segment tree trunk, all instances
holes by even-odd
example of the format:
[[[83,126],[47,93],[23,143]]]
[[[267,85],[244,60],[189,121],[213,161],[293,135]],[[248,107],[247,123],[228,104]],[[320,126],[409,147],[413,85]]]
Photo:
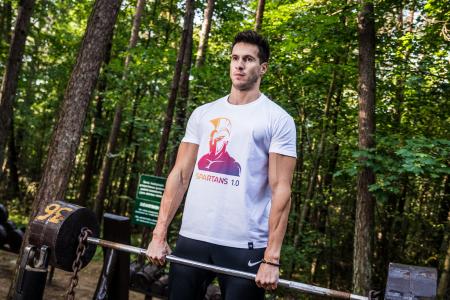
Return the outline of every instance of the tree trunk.
[[[130,174],[129,180],[127,188],[127,196],[134,199],[136,195],[136,192],[139,179],[138,176],[139,172],[143,171],[141,166],[143,165],[138,163],[140,160],[141,156],[140,149],[140,144],[136,142],[133,148],[133,158],[132,158]],[[149,91],[150,98],[152,98],[156,96],[156,90],[154,87],[155,82],[149,84],[150,93]],[[147,119],[151,116],[147,115],[142,119]],[[146,87],[142,89],[147,89],[147,87]]]
[[[443,243],[447,245],[447,250],[441,269],[442,271],[440,276],[437,294],[440,299],[445,299],[449,287],[450,279],[450,223],[450,175],[447,175],[444,182],[444,191],[440,209],[439,214],[439,218],[440,224],[447,224],[444,228]]]
[[[215,1],[213,0],[208,0],[207,5],[204,11],[204,17],[203,21],[199,40],[199,44],[197,53],[196,62],[196,67],[200,67],[204,64],[206,55],[206,51],[211,27],[211,23],[214,9]]]
[[[68,83],[61,109],[59,120],[54,132],[47,160],[38,193],[35,200],[35,208],[41,205],[41,201],[52,201],[58,199],[63,199],[80,139],[90,99],[99,75],[100,67],[104,59],[108,44],[111,42],[113,30],[120,4],[120,0],[96,0],[94,6],[75,66]]]
[[[9,135],[13,113],[13,106],[14,98],[16,93],[19,76],[19,72],[21,67],[25,44],[35,0],[22,0],[19,9],[14,32],[10,44],[7,64],[4,72],[0,94],[0,164],[2,164],[4,160],[4,152]]]
[[[12,118],[11,123],[11,127],[9,140],[8,145],[8,168],[9,170],[8,189],[9,198],[12,199],[17,198],[20,202],[21,198],[19,184],[19,180],[17,164],[17,153],[15,136],[14,127],[14,121]]]
[[[260,32],[262,27],[263,17],[264,10],[265,4],[265,0],[258,0],[258,5],[256,13],[255,21],[255,25],[254,29],[256,32]]]
[[[4,2],[3,8],[2,31],[4,40],[8,43],[10,43],[11,39],[11,33],[12,13],[12,8],[11,1],[9,0]]]
[[[187,38],[185,51],[183,61],[183,66],[181,75],[180,80],[180,93],[179,98],[176,102],[176,109],[175,126],[176,130],[174,131],[173,138],[174,143],[176,144],[169,160],[169,170],[174,166],[179,145],[184,129],[185,125],[186,115],[187,106],[189,97],[189,79],[192,61],[193,28],[193,20],[192,18],[189,22],[188,34]],[[195,15],[192,13],[191,18]]]
[[[332,197],[333,193],[333,177],[337,166],[339,154],[340,145],[337,141],[339,140],[338,135],[338,120],[343,93],[343,78],[341,78],[337,88],[335,103],[332,114],[331,119],[332,128],[331,129],[334,143],[331,146],[331,154],[329,155],[328,168],[326,173],[324,176],[324,185],[325,193],[329,196],[327,197]]]
[[[127,98],[123,97],[117,104],[112,126],[109,137],[106,153],[103,159],[102,168],[94,205],[94,210],[99,221],[102,219],[104,207],[104,202],[106,195],[106,190],[108,186],[112,163],[117,147],[117,141],[122,120],[123,105]],[[121,81],[125,82],[127,77],[128,67],[131,57],[130,51],[137,45],[139,29],[141,23],[142,15],[145,5],[145,0],[138,0],[136,6],[135,14],[133,22],[132,31],[129,43],[128,50],[129,51],[125,59],[124,73]]]
[[[88,148],[86,156],[85,166],[83,174],[82,181],[80,185],[80,191],[78,197],[78,204],[82,206],[87,206],[92,184],[92,179],[95,172],[95,168],[94,163],[95,163],[96,151],[100,142],[100,138],[96,132],[96,130],[99,126],[99,123],[102,117],[104,95],[103,95],[106,90],[107,85],[107,81],[106,70],[98,83],[96,104],[95,113],[92,122],[92,127],[88,143]],[[111,58],[111,53],[112,43],[109,43],[104,62],[104,67],[105,71],[109,63]]]
[[[136,91],[132,108],[132,113],[131,120],[127,134],[125,159],[124,157],[123,162],[123,166],[121,170],[119,187],[117,193],[115,193],[118,199],[115,209],[116,213],[120,215],[122,213],[121,210],[123,206],[121,203],[124,202],[125,188],[128,177],[127,177],[129,165],[128,163],[130,159],[130,152],[132,148],[133,138],[135,126],[135,122],[138,105],[141,97],[140,96],[141,90],[139,86]]]
[[[138,143],[134,146],[133,157],[131,163],[131,167],[129,180],[127,188],[127,196],[130,198],[134,198],[136,194],[136,191],[138,182],[138,178],[137,174],[139,170],[138,171],[138,167],[137,163],[139,160],[139,152],[140,148]]]
[[[437,293],[439,299],[445,299],[445,296],[448,295],[447,292],[449,284],[450,278],[449,273],[450,275],[450,239],[448,239],[447,242],[448,246],[447,249],[447,253],[445,257],[445,258],[441,275],[439,281]],[[450,219],[450,213],[449,215],[449,221]]]
[[[333,141],[335,141],[331,146],[331,154],[329,157],[329,164],[327,172],[324,177],[324,184],[325,192],[330,199],[335,199],[335,193],[333,190],[333,176],[335,172],[337,166],[340,146],[338,142],[338,118],[340,109],[340,105],[343,95],[343,79],[337,88],[337,96],[335,101],[335,105],[332,116],[332,129]],[[331,228],[331,226],[326,226],[327,236],[329,236],[329,247],[328,245],[329,253],[326,259],[329,267],[328,278],[328,287],[334,286],[335,268],[335,263],[334,256],[332,252],[333,247],[334,243],[335,233],[335,229]]]
[[[194,17],[194,8],[195,0],[186,0],[186,9],[184,19],[183,30],[182,34],[173,77],[171,85],[171,90],[166,110],[166,114],[163,126],[163,129],[160,141],[156,165],[155,168],[154,175],[158,176],[162,176],[170,132],[173,120],[173,117],[180,80],[186,48],[188,42],[189,30]],[[145,228],[142,235],[141,247],[147,246],[150,238],[150,229]]]
[[[100,67],[107,49],[107,45],[111,42],[114,26],[120,6],[120,0],[97,0],[94,5],[75,65],[68,83],[61,108],[58,122],[55,128],[43,174],[36,196],[32,205],[30,220],[33,220],[40,208],[53,201],[63,199],[65,194],[83,128],[89,102],[99,74]],[[16,280],[14,276],[8,295],[8,299],[12,298]],[[27,243],[28,235],[27,231],[22,245],[21,254],[16,262],[20,262],[24,247]],[[19,266],[16,264],[16,275]]]
[[[36,145],[35,149],[36,151],[35,159],[32,166],[28,165],[25,169],[20,163],[21,157],[27,154],[22,152],[22,145],[24,145],[28,139],[29,131],[28,123],[17,124],[16,122],[11,130],[12,131],[14,130],[16,150],[18,158],[19,166],[23,168],[25,174],[21,174],[21,176],[29,177],[29,180],[35,182],[39,180],[42,171],[41,167],[43,163],[43,155],[39,155],[45,152],[44,147],[47,145]],[[22,107],[27,108],[21,112],[25,115],[32,115],[31,109],[34,99],[36,90],[35,87],[35,83],[38,76],[41,64],[38,58],[39,56],[39,50],[41,45],[41,41],[39,38],[39,30],[35,33],[34,42],[30,55],[31,61],[27,63],[28,67],[26,82],[24,90]],[[25,193],[20,196],[25,196],[27,194]],[[26,202],[28,200],[24,198]]]
[[[359,100],[359,150],[367,150],[373,148],[375,144],[374,136],[375,132],[375,31],[374,8],[372,2],[364,2],[362,5],[362,10],[358,15],[359,59],[359,80],[358,84]],[[357,177],[357,194],[355,224],[353,263],[353,291],[358,294],[367,294],[370,289],[372,276],[371,266],[373,247],[374,211],[374,198],[369,190],[369,186],[375,183],[375,175],[372,169],[364,165],[366,158],[360,158],[361,167]]]
[[[171,27],[172,18],[174,11],[174,6],[177,6],[173,4],[174,0],[170,0],[169,7],[169,13],[167,22],[165,28],[165,33],[164,46],[167,46],[169,39],[171,31],[172,25]]]
[[[166,111],[166,115],[163,126],[163,130],[160,141],[156,165],[155,168],[155,176],[161,176],[162,175],[168,143],[170,132],[172,125],[174,112],[181,74],[183,63],[189,32],[190,20],[193,20],[194,8],[194,0],[186,0],[186,10],[184,20],[183,32],[181,38],[180,46],[177,57],[174,74],[171,86],[171,90]]]

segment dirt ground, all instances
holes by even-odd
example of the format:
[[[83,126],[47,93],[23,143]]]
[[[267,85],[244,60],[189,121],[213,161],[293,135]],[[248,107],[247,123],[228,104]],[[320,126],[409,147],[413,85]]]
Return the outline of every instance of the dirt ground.
[[[81,270],[79,274],[79,283],[75,290],[77,300],[92,299],[93,295],[95,291],[99,275],[100,275],[102,266],[101,262],[97,261],[91,261],[88,266]],[[13,272],[17,258],[17,254],[11,253],[0,249],[0,299],[5,299],[10,285]],[[56,269],[53,278],[52,284],[46,286],[44,298],[49,300],[58,299],[64,299],[64,296],[70,281],[71,273]],[[131,300],[144,300],[146,295],[130,291],[129,298]]]

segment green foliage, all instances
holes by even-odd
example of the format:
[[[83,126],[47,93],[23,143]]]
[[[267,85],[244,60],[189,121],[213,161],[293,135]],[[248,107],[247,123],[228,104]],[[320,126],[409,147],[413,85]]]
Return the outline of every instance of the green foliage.
[[[28,216],[29,212],[22,204],[19,200],[20,199],[13,199],[7,203],[8,215],[8,220],[12,221],[16,224],[17,228],[25,227],[28,223]]]
[[[339,176],[345,173],[351,176],[355,176],[359,168],[364,167],[368,167],[376,172],[377,182],[370,187],[370,191],[375,193],[382,192],[386,192],[399,193],[399,181],[406,176],[412,176],[419,180],[430,180],[441,179],[450,173],[449,161],[450,149],[450,140],[436,139],[428,139],[424,137],[411,138],[401,141],[398,136],[391,136],[377,139],[377,148],[375,149],[353,151],[352,157],[356,159],[345,169],[340,170],[335,173],[335,176]]]

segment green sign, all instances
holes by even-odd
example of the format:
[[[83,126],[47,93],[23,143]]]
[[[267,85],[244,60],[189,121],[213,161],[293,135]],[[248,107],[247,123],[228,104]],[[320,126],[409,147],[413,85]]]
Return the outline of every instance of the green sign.
[[[132,221],[135,224],[139,224],[147,226],[152,226],[156,225],[157,220],[162,196],[165,188],[166,178],[143,174],[141,174],[137,190]]]

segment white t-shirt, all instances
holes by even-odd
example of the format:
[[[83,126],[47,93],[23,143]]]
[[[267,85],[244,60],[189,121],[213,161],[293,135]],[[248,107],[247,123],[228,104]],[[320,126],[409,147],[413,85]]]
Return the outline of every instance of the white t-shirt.
[[[228,102],[228,96],[198,107],[190,116],[185,135],[182,141],[199,145],[198,154],[186,199],[180,234],[186,237],[220,245],[241,248],[262,248],[267,246],[268,234],[268,222],[271,203],[271,191],[268,181],[268,158],[270,152],[296,157],[296,131],[293,118],[279,106],[262,94],[257,100],[245,105],[233,105]]]

